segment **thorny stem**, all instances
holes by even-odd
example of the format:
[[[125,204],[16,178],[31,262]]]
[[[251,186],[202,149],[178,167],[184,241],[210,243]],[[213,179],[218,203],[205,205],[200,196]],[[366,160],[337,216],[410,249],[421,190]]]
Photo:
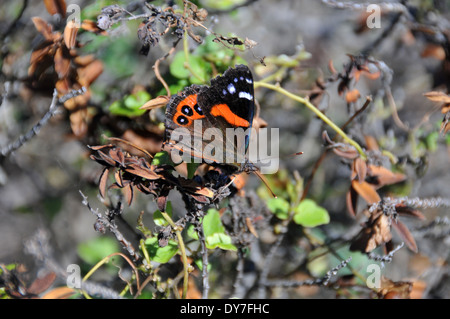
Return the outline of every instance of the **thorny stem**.
[[[197,232],[201,246],[202,264],[202,280],[203,286],[202,299],[208,299],[209,289],[209,282],[208,263],[209,265],[208,257],[208,253],[206,245],[206,239],[204,233],[203,226],[203,222],[201,222],[197,220],[197,224],[195,228]]]
[[[339,270],[347,266],[350,261],[351,261],[352,257],[350,255],[346,260],[342,260],[340,264],[331,269],[326,273],[324,277],[315,279],[311,279],[302,281],[291,281],[293,280],[285,281],[278,280],[270,281],[266,281],[264,284],[265,286],[270,287],[279,286],[288,288],[290,287],[309,286],[318,285],[322,285],[327,286],[332,276],[335,276]]]
[[[0,149],[0,156],[6,156],[18,149],[40,132],[40,131],[56,113],[60,106],[64,104],[68,100],[80,95],[84,94],[87,88],[83,87],[79,90],[74,90],[63,96],[59,99],[57,98],[58,94],[57,90],[55,88],[54,91],[52,101],[48,111],[39,121],[39,122],[32,127],[30,131],[25,134],[20,136],[17,140],[10,144]]]
[[[311,103],[307,98],[303,98],[288,91],[277,85],[266,83],[257,80],[254,84],[255,88],[259,87],[263,87],[271,89],[288,97],[296,101],[301,103],[310,109],[314,113],[324,122],[327,124],[348,143],[354,147],[358,152],[363,160],[367,159],[366,155],[359,144],[355,141],[349,137],[335,124],[326,116]]]
[[[294,215],[294,207],[298,206],[301,200],[301,196],[298,196],[295,202],[291,204],[288,218],[282,222],[282,230],[278,237],[276,241],[272,246],[265,260],[265,266],[262,271],[260,276],[259,283],[259,298],[264,299],[266,294],[265,288],[268,286],[264,285],[266,284],[270,269],[270,265],[274,257],[276,252],[281,244],[288,230],[288,226],[292,220]],[[298,177],[297,179],[298,174],[295,174],[297,182],[300,182]]]
[[[187,258],[186,251],[184,243],[180,229],[176,225],[168,214],[164,212],[161,212],[162,215],[172,228],[175,232],[177,237],[178,242],[182,258],[184,275],[183,288],[182,299],[186,299],[187,289],[188,291],[189,264]]]

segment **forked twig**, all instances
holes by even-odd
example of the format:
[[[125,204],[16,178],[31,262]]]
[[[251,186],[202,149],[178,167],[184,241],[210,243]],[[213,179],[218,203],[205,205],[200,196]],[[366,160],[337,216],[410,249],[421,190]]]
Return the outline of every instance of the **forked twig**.
[[[48,122],[57,112],[60,106],[70,99],[83,94],[86,92],[86,88],[84,86],[79,90],[74,90],[65,95],[58,99],[57,97],[58,93],[55,88],[54,91],[52,101],[48,111],[39,121],[39,122],[32,127],[30,131],[25,134],[20,136],[17,140],[2,148],[1,148],[0,152],[1,156],[5,157],[14,151],[21,147],[39,133],[43,126],[45,126]]]

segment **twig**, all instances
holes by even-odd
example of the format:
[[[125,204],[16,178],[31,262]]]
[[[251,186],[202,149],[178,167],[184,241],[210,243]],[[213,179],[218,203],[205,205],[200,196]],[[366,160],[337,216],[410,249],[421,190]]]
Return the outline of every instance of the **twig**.
[[[372,252],[371,252],[367,255],[369,259],[381,262],[381,266],[382,268],[384,267],[384,263],[389,263],[392,261],[393,257],[394,254],[404,246],[404,244],[403,242],[386,255],[383,256],[377,255]]]
[[[426,199],[405,197],[397,198],[384,197],[381,201],[372,204],[369,208],[369,212],[372,213],[377,210],[380,209],[388,215],[395,214],[396,212],[396,205],[405,205],[412,208],[429,208],[446,207],[450,207],[450,199],[438,197]]]
[[[79,90],[74,90],[58,99],[57,98],[57,91],[55,88],[53,95],[52,101],[49,109],[46,114],[42,117],[40,121],[31,128],[31,130],[24,135],[21,135],[17,140],[2,148],[1,149],[0,154],[5,157],[9,155],[12,152],[18,149],[40,132],[40,131],[56,113],[60,106],[64,104],[68,100],[75,97],[83,94],[86,92],[86,88],[84,87]]]
[[[167,96],[171,96],[170,88],[166,82],[162,77],[160,73],[159,68],[160,63],[164,60],[175,51],[177,44],[180,42],[181,38],[179,38],[174,41],[171,50],[162,57],[158,58],[153,66],[156,78],[161,82],[167,92]]]
[[[367,157],[360,145],[352,139],[344,132],[333,122],[323,113],[319,110],[307,99],[294,94],[286,90],[279,86],[262,82],[256,81],[254,84],[255,88],[260,86],[271,89],[280,93],[300,103],[301,103],[307,107],[317,116],[324,122],[327,124],[349,144],[353,146],[357,150],[360,155],[362,159],[366,159]]]
[[[334,0],[322,0],[322,3],[330,7],[337,9],[347,9],[360,11],[361,10],[366,10],[368,6],[372,5],[374,3],[370,2],[360,3],[340,1]],[[391,12],[408,13],[408,10],[406,6],[400,3],[382,2],[384,3],[377,3],[381,10],[387,12]]]
[[[34,236],[25,242],[25,252],[33,256],[38,261],[44,264],[45,269],[47,269],[55,273],[59,277],[65,280],[68,278],[68,273],[54,260],[49,242],[50,236],[47,231],[41,229],[36,232]],[[93,297],[93,295],[106,299],[122,299],[122,297],[113,290],[109,288],[99,284],[87,281],[82,281],[80,289]]]
[[[186,251],[183,239],[180,228],[175,224],[169,215],[165,212],[161,211],[162,215],[172,228],[175,232],[177,237],[178,243],[182,258],[184,275],[183,288],[182,299],[185,299],[187,294],[189,274],[189,264],[187,258]]]
[[[121,243],[123,247],[135,260],[139,260],[141,257],[140,255],[128,240],[124,238],[123,234],[119,231],[117,225],[113,221],[114,216],[115,212],[111,211],[106,214],[110,214],[110,216],[104,216],[96,210],[91,207],[88,201],[86,196],[80,191],[80,193],[83,199],[82,203],[90,210],[93,215],[97,217],[97,222],[96,220],[95,226],[96,230],[105,233],[105,227],[108,228],[111,233],[113,233],[117,240]]]
[[[28,0],[24,0],[23,3],[23,4],[19,13],[12,23],[10,25],[5,32],[0,35],[0,42],[2,42],[11,32],[15,27],[23,15],[24,12],[28,5]]]
[[[309,177],[308,178],[303,191],[302,200],[305,199],[308,193],[313,179],[319,167],[325,158],[329,148],[325,148],[320,157],[315,163],[315,164]],[[369,106],[372,99],[369,95],[366,99],[366,101],[363,106],[354,113],[349,120],[347,120],[345,124],[341,126],[341,130],[343,130],[359,115]],[[336,140],[336,136],[333,140],[334,141]]]
[[[281,287],[288,288],[304,286],[309,286],[318,285],[327,286],[331,278],[336,275],[339,270],[347,266],[347,264],[351,261],[352,257],[351,256],[345,260],[343,260],[340,264],[333,268],[328,271],[324,277],[315,279],[310,279],[302,281],[282,280],[276,280],[266,281],[262,284],[267,287]]]
[[[203,220],[201,223],[199,219],[197,219],[196,222],[195,229],[198,235],[201,246],[202,264],[202,280],[203,286],[202,299],[208,299],[209,289],[209,280],[208,263],[209,265],[208,256],[208,251],[206,245],[206,240],[203,229]]]
[[[265,291],[268,275],[269,275],[270,267],[271,262],[274,257],[276,252],[281,244],[287,231],[286,225],[283,229],[282,233],[280,233],[276,241],[271,247],[269,252],[266,257],[265,267],[263,269],[260,275],[259,284],[259,291],[258,291],[260,299],[264,299],[266,296],[266,289]]]

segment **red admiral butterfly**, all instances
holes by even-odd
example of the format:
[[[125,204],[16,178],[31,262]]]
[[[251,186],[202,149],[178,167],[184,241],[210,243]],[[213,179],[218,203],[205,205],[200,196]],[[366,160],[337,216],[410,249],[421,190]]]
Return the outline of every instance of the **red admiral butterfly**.
[[[179,94],[171,97],[166,109],[165,132],[164,145],[182,152],[189,152],[191,157],[199,159],[208,163],[219,164],[225,164],[235,166],[239,171],[255,169],[247,160],[230,162],[224,160],[230,158],[235,159],[244,158],[249,146],[250,133],[255,109],[253,80],[252,73],[246,65],[238,65],[234,68],[230,68],[222,75],[211,80],[211,85],[191,85]],[[220,134],[215,135],[215,142],[220,144],[223,157],[210,156],[205,150],[212,141],[204,138],[203,134],[210,128],[215,128]],[[241,132],[245,132],[243,147],[239,147],[234,140],[230,143],[227,133],[228,128],[235,129],[242,129]],[[175,141],[173,136],[176,129],[188,129],[190,139]],[[196,139],[202,143],[191,142]]]

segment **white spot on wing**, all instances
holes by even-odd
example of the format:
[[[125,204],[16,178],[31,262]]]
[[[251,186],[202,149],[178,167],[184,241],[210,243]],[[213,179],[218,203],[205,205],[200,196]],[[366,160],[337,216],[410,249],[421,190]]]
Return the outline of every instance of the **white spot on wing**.
[[[248,78],[245,79],[247,83],[251,84],[253,82],[252,79]]]
[[[254,99],[253,98],[253,97],[250,93],[241,91],[240,93],[239,91],[239,98],[244,98],[250,100]]]
[[[235,86],[231,83],[230,83],[227,88],[229,93],[232,94],[234,94],[236,91]]]

